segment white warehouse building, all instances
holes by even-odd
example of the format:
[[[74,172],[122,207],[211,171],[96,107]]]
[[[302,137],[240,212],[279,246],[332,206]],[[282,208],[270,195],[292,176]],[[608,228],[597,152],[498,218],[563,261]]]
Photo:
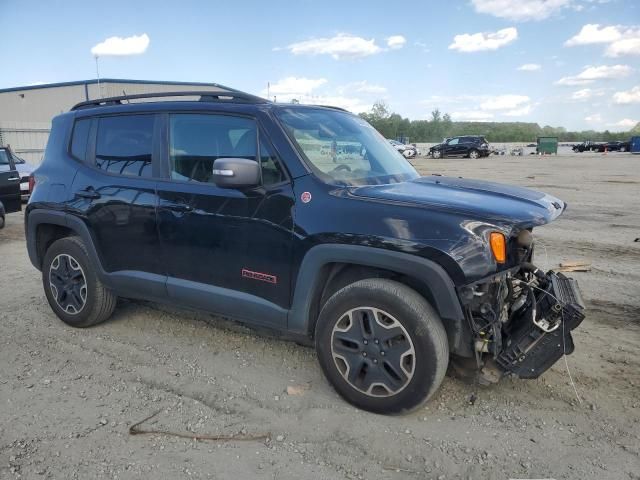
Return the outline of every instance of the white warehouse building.
[[[77,103],[93,99],[134,94],[191,91],[228,91],[232,89],[212,83],[204,83],[113,79],[88,80],[0,89],[0,146],[9,145],[16,155],[35,165],[41,162],[50,130],[51,121],[54,116],[67,111]]]

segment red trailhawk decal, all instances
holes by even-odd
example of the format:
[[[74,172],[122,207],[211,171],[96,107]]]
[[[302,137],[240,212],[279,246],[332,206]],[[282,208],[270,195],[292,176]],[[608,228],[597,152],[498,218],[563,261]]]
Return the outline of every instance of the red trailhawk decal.
[[[242,277],[255,280],[262,281],[273,284],[277,284],[277,278],[276,276],[264,273],[252,271],[247,269],[242,269]]]

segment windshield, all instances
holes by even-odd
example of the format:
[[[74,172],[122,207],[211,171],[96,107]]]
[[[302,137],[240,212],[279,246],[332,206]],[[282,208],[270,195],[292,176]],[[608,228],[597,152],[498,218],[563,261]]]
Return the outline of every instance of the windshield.
[[[307,163],[317,176],[327,183],[343,185],[368,185],[395,183],[417,178],[418,174],[408,161],[381,135],[363,119],[345,112],[331,110],[308,108],[283,108],[278,115],[289,136],[302,154]]]

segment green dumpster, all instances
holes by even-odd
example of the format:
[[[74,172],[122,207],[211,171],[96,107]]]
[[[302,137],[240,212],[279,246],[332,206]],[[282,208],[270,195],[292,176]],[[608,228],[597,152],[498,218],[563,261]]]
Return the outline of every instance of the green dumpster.
[[[537,153],[544,154],[557,154],[558,148],[558,137],[537,137]]]

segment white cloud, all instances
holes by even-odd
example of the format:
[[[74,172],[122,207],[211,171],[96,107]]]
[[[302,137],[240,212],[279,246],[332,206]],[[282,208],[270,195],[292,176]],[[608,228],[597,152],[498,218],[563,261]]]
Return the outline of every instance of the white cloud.
[[[587,24],[582,27],[579,33],[565,42],[564,46],[572,46],[605,43],[609,43],[619,39],[622,35],[618,26],[603,26],[601,29],[599,24]]]
[[[386,39],[387,45],[390,49],[398,49],[402,48],[405,44],[406,43],[406,39],[404,36],[400,35],[395,35],[391,36]]]
[[[452,119],[456,121],[487,121],[491,120],[495,116],[491,113],[478,110],[467,110],[465,111],[458,111],[451,114]]]
[[[585,88],[573,92],[570,97],[572,100],[581,101],[590,99],[596,96],[600,96],[604,95],[604,92],[600,90],[596,90],[589,88]]]
[[[504,112],[503,115],[507,116],[516,117],[522,116],[526,115],[530,113],[533,107],[531,104],[526,104],[519,108],[518,108]]]
[[[293,98],[300,96],[310,95],[317,88],[327,83],[325,78],[312,79],[303,77],[286,77],[273,84],[271,84],[269,90],[263,90],[262,94],[265,95],[268,93],[271,95],[282,96],[287,96]]]
[[[530,64],[524,64],[517,68],[517,70],[522,71],[537,71],[541,69],[541,65],[532,63],[528,63]]]
[[[601,26],[598,24],[587,24],[582,27],[579,33],[565,42],[565,46],[571,47],[576,46],[596,44],[608,44],[604,54],[609,57],[617,57],[625,55],[640,55],[640,27],[636,26],[623,26],[619,25]]]
[[[625,38],[614,42],[609,45],[604,54],[609,57],[617,57],[625,55],[640,55],[640,29],[635,31],[635,37]]]
[[[618,65],[606,66],[586,66],[583,71],[577,75],[562,78],[555,83],[559,85],[567,85],[572,86],[589,84],[595,82],[596,80],[617,79],[626,77],[634,70],[627,65]]]
[[[321,55],[328,55],[337,60],[359,58],[376,54],[382,52],[382,48],[375,44],[375,39],[368,40],[364,38],[348,34],[339,34],[330,38],[321,38],[308,40],[291,44],[285,48],[295,55],[308,55],[312,56]]]
[[[584,120],[591,123],[600,123],[602,122],[602,118],[600,114],[596,113],[585,117]]]
[[[625,104],[640,103],[640,84],[627,91],[623,91],[617,92],[613,95],[613,99],[616,104]]]
[[[633,128],[634,126],[640,122],[639,120],[635,120],[626,118],[615,123],[614,125],[620,127],[624,128],[625,130]]]
[[[357,96],[349,96],[344,93],[348,90],[344,86],[337,89],[339,93],[337,94],[326,93],[323,89],[328,82],[325,78],[320,78],[314,79],[302,77],[292,77],[281,78],[278,82],[271,84],[269,90],[265,89],[260,92],[263,96],[270,95],[272,100],[275,95],[277,101],[281,103],[286,103],[295,100],[303,104],[328,105],[344,108],[354,113],[359,113],[370,110],[372,102],[365,101]],[[363,82],[355,82],[349,86],[350,91],[358,91],[358,88],[376,87]]]
[[[348,97],[337,95],[322,95],[318,96],[315,96],[311,98],[303,98],[300,103],[310,103],[318,105],[336,106],[347,110],[353,113],[362,113],[370,110],[373,104],[369,102],[365,102],[358,98]]]
[[[417,41],[413,44],[417,47],[421,49],[422,49],[423,52],[428,53],[430,52],[429,46],[425,42],[419,41]]]
[[[136,35],[124,38],[115,36],[114,37],[110,37],[91,48],[91,54],[97,57],[108,56],[126,56],[143,54],[148,48],[150,41],[148,36],[145,32],[144,34],[137,36]]]
[[[388,90],[383,86],[378,85],[374,84],[371,84],[366,81],[361,81],[357,82],[353,82],[342,86],[337,89],[340,94],[344,94],[346,92],[355,92],[359,93],[376,95],[377,94],[385,94]]]
[[[455,119],[478,120],[487,120],[499,116],[506,116],[515,117],[527,115],[532,111],[535,105],[528,96],[511,94],[499,95],[467,95],[464,94],[455,96],[433,96],[421,103],[429,108],[453,106],[454,111],[451,115]],[[461,104],[474,106],[470,109],[462,109],[458,110],[455,108],[460,108]]]
[[[493,96],[484,101],[480,105],[481,110],[511,110],[517,108],[522,108],[526,104],[530,103],[530,99],[528,96],[520,95],[500,95],[496,96]]]
[[[504,18],[515,21],[542,20],[571,5],[571,0],[472,0],[475,10],[479,13],[489,14],[500,18]]]
[[[516,40],[518,36],[517,29],[513,27],[509,27],[495,32],[483,32],[472,34],[461,34],[454,37],[453,43],[449,45],[448,49],[456,50],[463,52],[472,52],[494,50],[509,44]]]

